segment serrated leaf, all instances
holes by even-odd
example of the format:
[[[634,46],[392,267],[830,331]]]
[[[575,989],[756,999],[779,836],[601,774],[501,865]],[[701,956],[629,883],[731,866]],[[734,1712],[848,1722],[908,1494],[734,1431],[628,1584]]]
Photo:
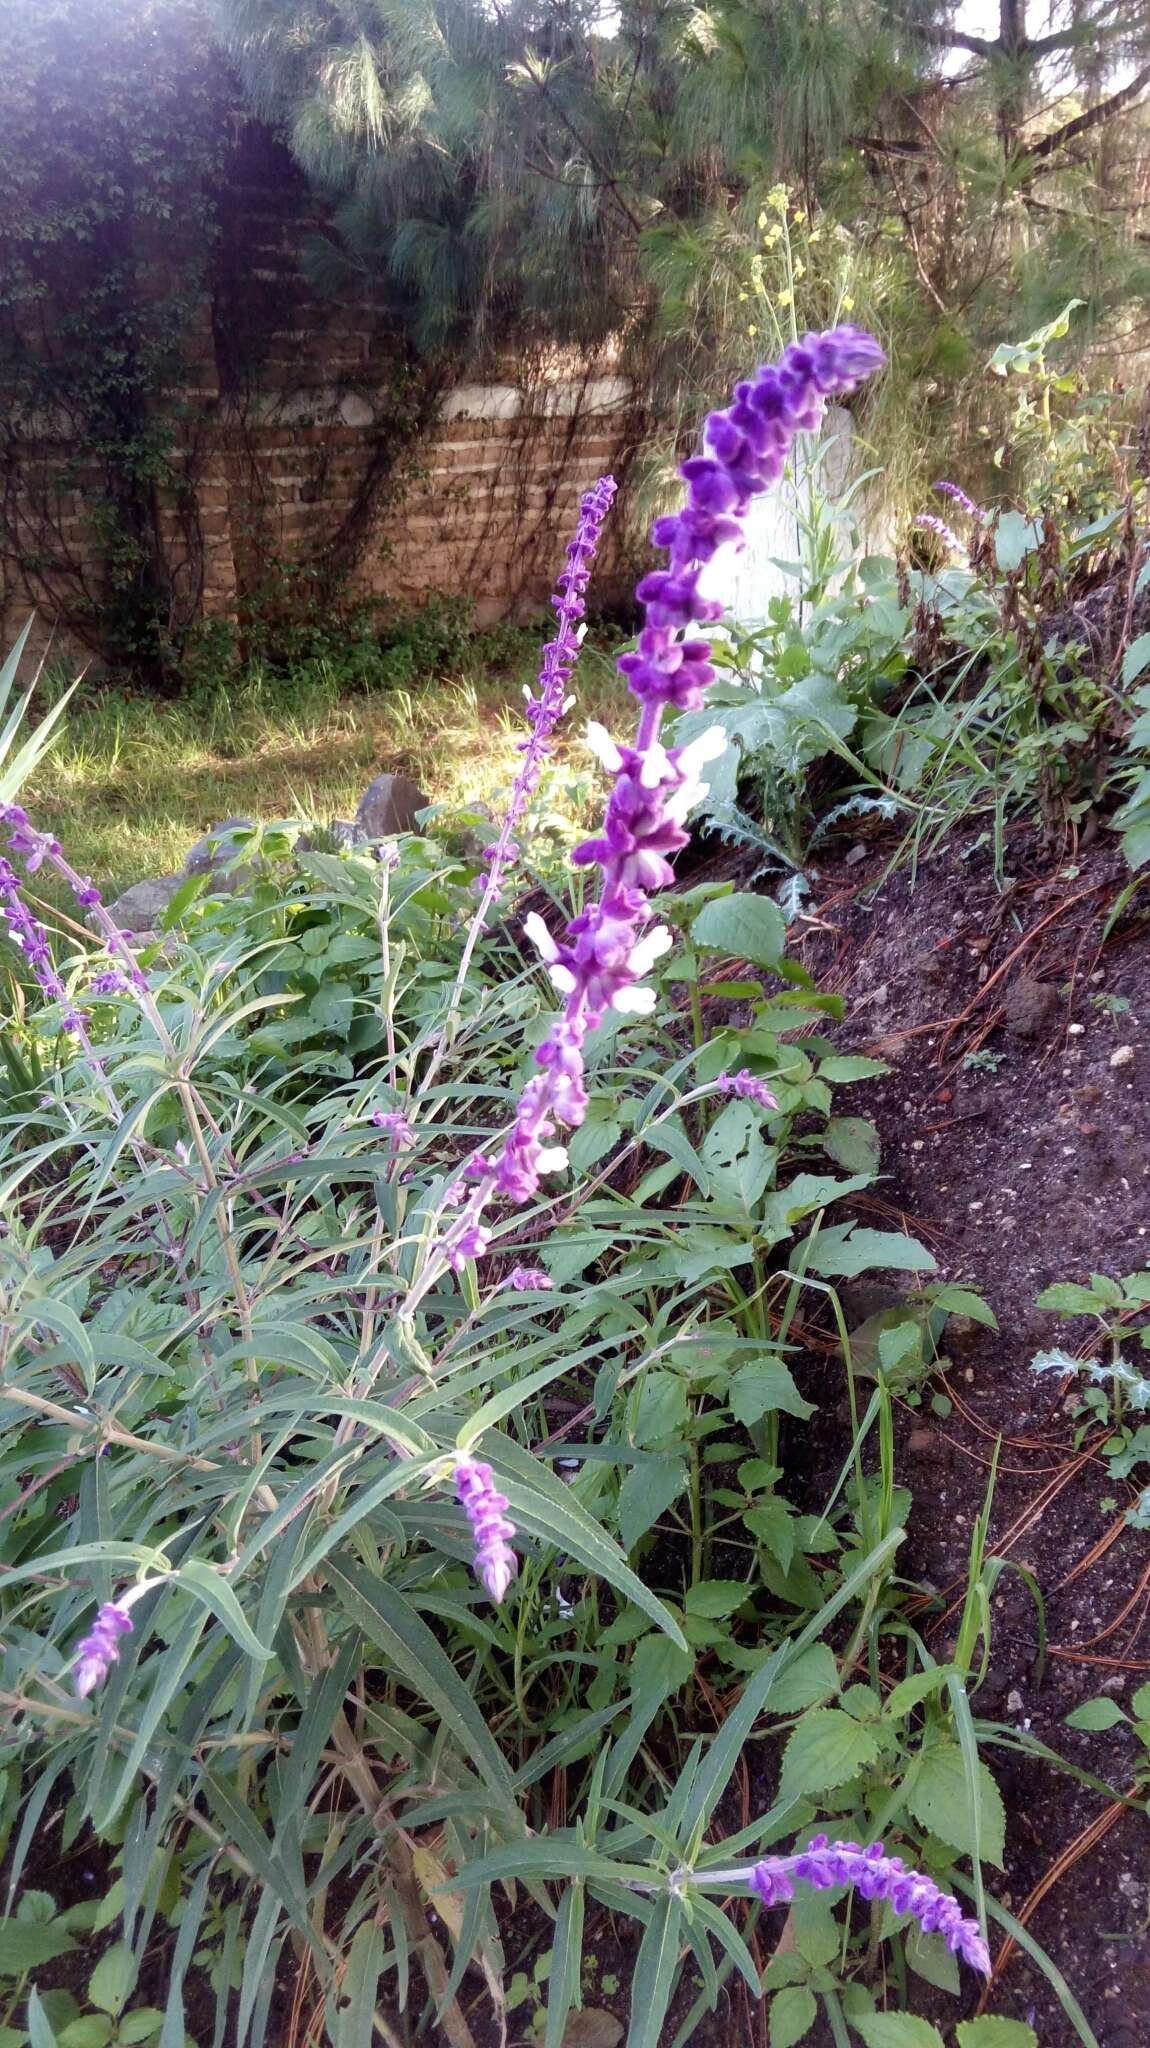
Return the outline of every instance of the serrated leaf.
[[[803,1399],[788,1368],[779,1359],[768,1359],[763,1362],[747,1365],[731,1376],[727,1398],[732,1414],[744,1427],[750,1427],[771,1412],[783,1412],[805,1421],[815,1412],[814,1406]]]
[[[995,2015],[984,2015],[976,2019],[959,2023],[956,2030],[958,2048],[1039,2048],[1038,2036],[1030,2025],[1014,2019]]]
[[[784,1800],[833,1790],[848,1782],[864,1767],[877,1761],[880,1746],[876,1733],[837,1708],[817,1708],[807,1712],[789,1737],[783,1756],[779,1798]]]
[[[880,1163],[881,1143],[876,1126],[867,1119],[856,1117],[831,1118],[821,1138],[822,1147],[835,1162],[850,1172],[877,1172]]]
[[[684,1599],[686,1613],[712,1618],[723,1618],[735,1612],[751,1595],[752,1589],[741,1581],[725,1580],[703,1580],[688,1589]]]
[[[652,1454],[630,1469],[620,1489],[618,1508],[620,1540],[625,1551],[630,1552],[664,1512],[686,1488],[688,1471],[682,1458]]]
[[[1085,1702],[1066,1716],[1066,1725],[1075,1729],[1093,1731],[1104,1731],[1127,1721],[1128,1717],[1116,1700],[1106,1696],[1098,1696]]]
[[[48,1926],[6,1918],[0,1921],[0,1977],[20,1977],[29,1969],[48,1962],[74,1948],[75,1944],[66,1928],[60,1924]]]
[[[785,948],[786,931],[784,917],[779,907],[764,896],[741,893],[715,899],[705,905],[689,927],[693,944],[764,968],[775,969]]]
[[[988,1768],[980,1759],[977,1770],[978,1826],[977,1846],[969,1803],[967,1771],[959,1744],[948,1741],[936,1741],[926,1749],[920,1769],[914,1777],[907,1796],[908,1809],[920,1824],[962,1854],[975,1855],[1002,1868],[1005,1842],[1005,1817],[1001,1796]]]
[[[943,2037],[929,2021],[907,2014],[885,2013],[875,2013],[857,2016],[853,2022],[867,2048],[944,2048]]]
[[[137,1974],[136,1961],[126,1943],[118,1942],[108,1949],[98,1962],[88,1983],[88,1998],[102,2011],[114,2017],[118,2016],[131,1993]]]
[[[816,1238],[806,1258],[807,1268],[822,1277],[853,1277],[872,1269],[923,1272],[935,1271],[936,1259],[922,1244],[903,1233],[856,1227],[840,1242],[829,1241],[821,1246]]]
[[[1095,1313],[1107,1304],[1092,1289],[1072,1283],[1057,1283],[1045,1289],[1037,1298],[1037,1307],[1068,1315]]]
[[[773,1685],[769,1704],[771,1714],[788,1715],[817,1704],[838,1690],[838,1666],[833,1653],[827,1644],[815,1644],[784,1669]]]
[[[817,2016],[817,2001],[808,1986],[791,1986],[780,1991],[770,2000],[769,2035],[770,2048],[794,2048],[809,2031]]]

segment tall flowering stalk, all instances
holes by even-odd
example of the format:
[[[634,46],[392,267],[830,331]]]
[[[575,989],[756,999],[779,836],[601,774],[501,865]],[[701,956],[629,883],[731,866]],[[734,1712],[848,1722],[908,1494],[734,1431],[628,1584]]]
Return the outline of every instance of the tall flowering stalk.
[[[556,635],[545,645],[537,695],[527,692],[526,715],[531,729],[527,739],[517,744],[523,756],[498,837],[485,854],[488,870],[478,907],[470,926],[454,984],[449,1013],[453,1015],[465,985],[475,947],[499,892],[505,871],[519,850],[514,837],[538,784],[556,725],[574,701],[566,692],[584,637],[585,598],[602,526],[616,494],[615,478],[607,474],[583,496],[575,535],[566,548],[567,565],[558,578],[551,602],[557,617]]]
[[[607,1011],[649,1013],[656,997],[641,979],[673,941],[665,926],[651,925],[650,893],[673,880],[671,857],[687,844],[686,819],[705,791],[699,772],[726,744],[718,728],[685,746],[667,749],[659,738],[664,713],[698,709],[714,676],[710,643],[694,630],[719,619],[724,607],[712,591],[716,561],[743,546],[745,516],[752,500],[779,480],[795,437],[818,428],[827,398],[849,393],[884,363],[883,351],[872,336],[849,325],[790,344],[779,361],[736,386],[733,404],[707,418],[701,451],[680,466],[689,493],[684,508],[655,522],[651,539],[670,553],[669,565],[644,576],[636,590],[645,615],[636,650],[618,661],[641,708],[634,744],[618,746],[602,728],[591,728],[591,744],[615,779],[601,835],[575,848],[575,864],[601,869],[601,894],[556,940],[537,916],[526,928],[566,1005],[535,1056],[539,1071],[523,1089],[512,1130],[496,1159],[475,1158],[466,1170],[476,1185],[438,1248],[441,1260],[456,1271],[485,1251],[490,1238],[481,1217],[496,1194],[519,1204],[534,1197],[542,1175],[567,1164],[558,1127],[576,1127],[585,1117],[584,1045]]]

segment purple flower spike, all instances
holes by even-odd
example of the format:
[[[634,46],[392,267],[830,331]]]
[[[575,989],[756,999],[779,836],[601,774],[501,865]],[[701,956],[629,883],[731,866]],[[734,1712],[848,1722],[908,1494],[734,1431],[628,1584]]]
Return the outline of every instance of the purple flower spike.
[[[518,1570],[518,1561],[510,1544],[516,1533],[514,1525],[506,1516],[508,1501],[496,1488],[491,1466],[467,1457],[460,1457],[455,1464],[454,1477],[457,1496],[469,1520],[474,1538],[474,1571],[493,1602],[501,1602]]]
[[[824,1835],[813,1837],[807,1850],[787,1857],[769,1857],[754,1866],[749,1875],[749,1885],[767,1908],[791,1901],[796,1880],[819,1890],[837,1886],[854,1886],[865,1900],[886,1900],[896,1914],[911,1913],[925,1933],[940,1933],[951,1951],[960,1955],[973,1968],[989,1976],[991,1968],[990,1954],[978,1921],[964,1916],[959,1902],[923,1874],[907,1869],[900,1858],[887,1856],[880,1841],[864,1849],[854,1842],[832,1842]]]
[[[415,1131],[403,1113],[398,1111],[384,1111],[377,1108],[370,1113],[372,1123],[389,1134],[398,1148],[405,1148],[415,1144]]]
[[[715,1085],[722,1093],[732,1093],[738,1097],[751,1100],[767,1109],[778,1109],[776,1098],[764,1082],[754,1076],[745,1066],[733,1075],[724,1072],[719,1075]]]
[[[706,420],[702,451],[680,466],[688,497],[682,510],[654,522],[653,544],[669,551],[669,565],[642,577],[636,592],[645,614],[637,646],[617,662],[641,708],[634,745],[618,745],[601,727],[590,728],[589,743],[614,780],[601,834],[574,849],[576,865],[601,869],[601,891],[556,939],[538,915],[525,928],[565,1006],[534,1056],[540,1071],[527,1083],[502,1152],[437,1250],[453,1268],[464,1235],[473,1240],[484,1204],[496,1194],[519,1204],[537,1195],[541,1176],[567,1163],[557,1126],[578,1127],[587,1112],[583,1045],[608,1012],[649,1014],[657,996],[642,980],[673,939],[653,918],[650,894],[672,882],[672,858],[688,843],[686,820],[707,789],[699,770],[727,744],[720,727],[681,747],[665,747],[658,736],[665,712],[697,710],[714,675],[710,643],[694,630],[720,619],[724,607],[712,592],[715,560],[742,547],[745,516],[753,498],[779,481],[796,434],[818,428],[828,396],[851,392],[886,360],[877,340],[857,328],[847,325],[787,346],[780,361],[736,385],[733,404]]]
[[[74,1681],[77,1694],[85,1698],[105,1682],[111,1667],[119,1660],[121,1636],[131,1633],[134,1625],[124,1603],[110,1602],[101,1606],[90,1634],[79,1643],[74,1666]]]
[[[554,1283],[550,1275],[544,1270],[515,1266],[507,1277],[504,1284],[517,1292],[550,1291],[553,1287]]]
[[[966,554],[965,546],[951,527],[942,520],[931,514],[919,514],[912,522],[912,526],[928,530],[941,540],[947,548],[960,554]]]
[[[947,480],[938,480],[933,486],[934,490],[948,497],[954,502],[977,523],[984,524],[988,516],[985,509],[980,507],[957,485]]]
[[[130,993],[130,985],[123,973],[116,969],[107,969],[94,976],[91,985],[92,994],[99,997],[126,994]]]

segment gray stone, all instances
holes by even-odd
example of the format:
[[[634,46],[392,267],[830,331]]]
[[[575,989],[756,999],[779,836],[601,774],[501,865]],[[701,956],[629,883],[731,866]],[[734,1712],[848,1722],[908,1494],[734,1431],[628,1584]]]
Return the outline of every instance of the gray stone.
[[[318,823],[306,828],[296,839],[295,850],[300,853],[309,851],[336,852],[351,850],[363,842],[363,836],[354,822],[340,819],[334,819],[325,824]]]
[[[155,931],[168,905],[185,879],[183,873],[141,881],[128,888],[109,908],[109,916],[123,933],[141,934]]]
[[[363,839],[373,841],[416,829],[416,813],[429,806],[430,800],[409,777],[387,773],[376,777],[365,792],[357,809],[356,826]]]
[[[184,875],[222,875],[236,856],[239,836],[255,830],[254,821],[245,817],[231,817],[214,825],[192,848],[185,859]],[[224,886],[239,886],[229,877]],[[250,867],[239,871],[246,876],[251,872]]]

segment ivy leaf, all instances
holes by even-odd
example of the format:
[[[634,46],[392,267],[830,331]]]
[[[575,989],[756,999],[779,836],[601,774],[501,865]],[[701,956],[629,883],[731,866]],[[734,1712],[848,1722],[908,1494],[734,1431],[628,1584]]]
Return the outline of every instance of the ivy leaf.
[[[864,1766],[876,1762],[880,1748],[876,1733],[837,1708],[817,1708],[808,1712],[792,1733],[784,1750],[779,1797],[784,1801],[806,1794],[818,1794],[833,1790],[851,1780]]]
[[[962,1751],[956,1742],[938,1741],[925,1750],[921,1768],[909,1791],[907,1803],[914,1818],[925,1828],[962,1854],[974,1856],[976,1847],[969,1804],[968,1778]],[[1005,1819],[1001,1794],[987,1766],[980,1760],[977,1767],[978,1831],[977,1852],[982,1860],[1003,1867]]]

